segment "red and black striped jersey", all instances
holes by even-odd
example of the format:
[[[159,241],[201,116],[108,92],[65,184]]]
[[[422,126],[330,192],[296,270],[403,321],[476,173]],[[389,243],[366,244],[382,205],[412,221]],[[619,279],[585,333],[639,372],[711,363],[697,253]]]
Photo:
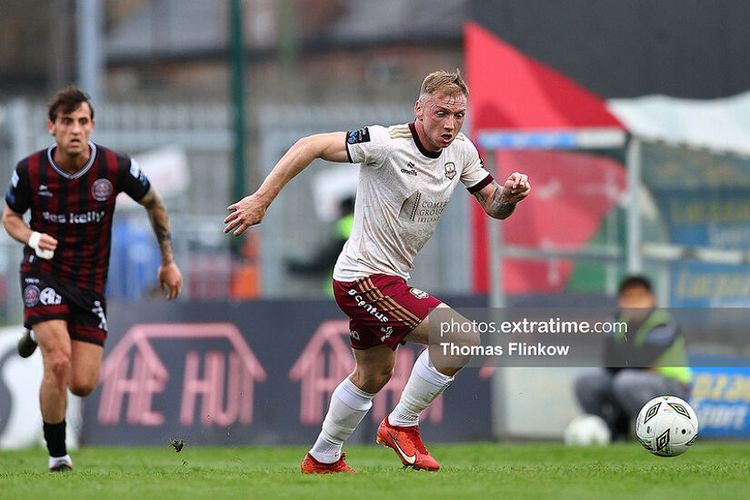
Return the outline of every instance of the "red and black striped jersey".
[[[138,202],[150,190],[150,183],[134,160],[90,142],[91,157],[80,171],[71,174],[56,165],[53,159],[56,146],[35,153],[19,162],[13,174],[5,199],[8,207],[16,213],[23,214],[30,209],[30,228],[35,231],[49,234],[57,239],[58,245],[53,258],[49,260],[39,259],[31,247],[25,246],[21,271],[51,276],[68,283],[103,294],[106,285],[111,247],[111,231],[116,197],[122,191]]]

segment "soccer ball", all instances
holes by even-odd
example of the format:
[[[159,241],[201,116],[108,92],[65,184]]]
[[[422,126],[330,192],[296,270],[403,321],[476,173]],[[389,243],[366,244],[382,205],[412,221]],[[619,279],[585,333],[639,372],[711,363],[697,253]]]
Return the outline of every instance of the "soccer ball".
[[[693,445],[698,434],[699,427],[696,413],[687,402],[674,396],[659,396],[646,403],[639,413],[636,423],[636,435],[643,446],[654,455],[669,457],[680,455],[686,451]]]
[[[574,446],[605,445],[611,442],[611,434],[609,428],[602,418],[595,415],[585,414],[587,415],[581,415],[573,419],[567,427],[564,433],[564,441],[566,445]]]

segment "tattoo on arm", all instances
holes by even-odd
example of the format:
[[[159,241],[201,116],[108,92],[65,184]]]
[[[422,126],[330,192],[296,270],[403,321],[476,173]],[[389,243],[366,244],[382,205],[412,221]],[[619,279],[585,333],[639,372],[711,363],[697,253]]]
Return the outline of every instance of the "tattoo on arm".
[[[169,220],[166,208],[161,198],[155,191],[151,190],[144,198],[141,203],[146,209],[161,252],[162,262],[164,264],[171,263],[174,259],[171,240],[171,234],[169,230]]]
[[[477,193],[474,193],[475,198],[479,201],[481,205],[484,205],[486,201],[486,198],[479,192],[475,192]]]
[[[504,189],[498,185],[489,204],[489,206],[485,205],[487,213],[492,217],[498,219],[504,219],[511,215],[515,209],[516,205],[505,200],[502,194]]]

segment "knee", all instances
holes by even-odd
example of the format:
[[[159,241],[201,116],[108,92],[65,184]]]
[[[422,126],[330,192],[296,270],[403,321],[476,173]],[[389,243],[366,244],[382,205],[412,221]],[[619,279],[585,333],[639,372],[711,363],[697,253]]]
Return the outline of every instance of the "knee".
[[[61,385],[66,383],[69,380],[71,367],[71,354],[61,350],[59,351],[55,351],[48,354],[44,364],[46,377],[53,379],[56,383]]]
[[[94,390],[96,386],[96,382],[86,381],[73,381],[70,386],[70,391],[75,395],[79,397],[85,397],[89,395]]]
[[[394,368],[393,366],[387,366],[376,369],[364,370],[356,368],[352,378],[352,382],[361,389],[366,392],[373,394],[379,392],[390,380],[393,374]]]
[[[479,331],[471,325],[467,323],[468,326],[460,331],[460,333],[452,333],[440,338],[440,342],[444,342],[446,341],[454,345],[462,347],[474,348],[481,345],[481,339]]]
[[[481,345],[481,340],[480,335],[478,332],[474,331],[469,335],[466,336],[464,341],[464,345],[468,346],[471,348]]]
[[[72,369],[71,379],[69,389],[75,396],[84,397],[92,393],[96,387],[98,379],[98,370],[93,371],[89,370],[82,370],[80,366]]]
[[[369,376],[370,385],[373,390],[368,390],[367,392],[375,393],[380,391],[390,380],[393,374],[393,367],[384,367],[381,369],[377,370]]]
[[[481,340],[480,329],[476,322],[470,321],[448,307],[445,307],[436,309],[441,313],[435,319],[439,320],[435,329],[438,334],[429,339],[431,346],[447,343],[457,346],[466,347],[475,347],[481,345]]]

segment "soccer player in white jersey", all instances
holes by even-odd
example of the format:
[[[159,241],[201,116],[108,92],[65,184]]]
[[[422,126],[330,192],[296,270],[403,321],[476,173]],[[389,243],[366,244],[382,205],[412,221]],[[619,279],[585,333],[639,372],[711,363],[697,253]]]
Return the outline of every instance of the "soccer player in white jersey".
[[[341,252],[334,270],[333,281],[336,302],[350,318],[351,339],[356,364],[353,373],[335,389],[319,437],[300,465],[303,473],[354,472],[345,462],[342,446],[371,407],[373,397],[389,382],[396,360],[395,349],[406,341],[429,345],[428,314],[432,308],[448,306],[429,294],[406,284],[414,257],[431,237],[454,189],[460,181],[476,198],[489,216],[500,220],[510,216],[518,203],[528,196],[531,188],[526,175],[514,171],[501,187],[484,168],[475,146],[460,131],[467,111],[468,88],[460,72],[437,71],[426,76],[415,104],[415,122],[390,127],[370,126],[357,130],[312,135],[301,139],[287,151],[255,193],[229,206],[224,232],[237,236],[262,220],[268,207],[287,183],[318,157],[327,161],[359,163],[361,167],[355,209],[353,233]],[[379,426],[377,441],[393,449],[405,466],[434,471],[441,467],[424,446],[419,431],[419,416],[452,382],[456,373],[469,359],[443,366],[430,359],[428,348],[418,357],[398,404]]]

